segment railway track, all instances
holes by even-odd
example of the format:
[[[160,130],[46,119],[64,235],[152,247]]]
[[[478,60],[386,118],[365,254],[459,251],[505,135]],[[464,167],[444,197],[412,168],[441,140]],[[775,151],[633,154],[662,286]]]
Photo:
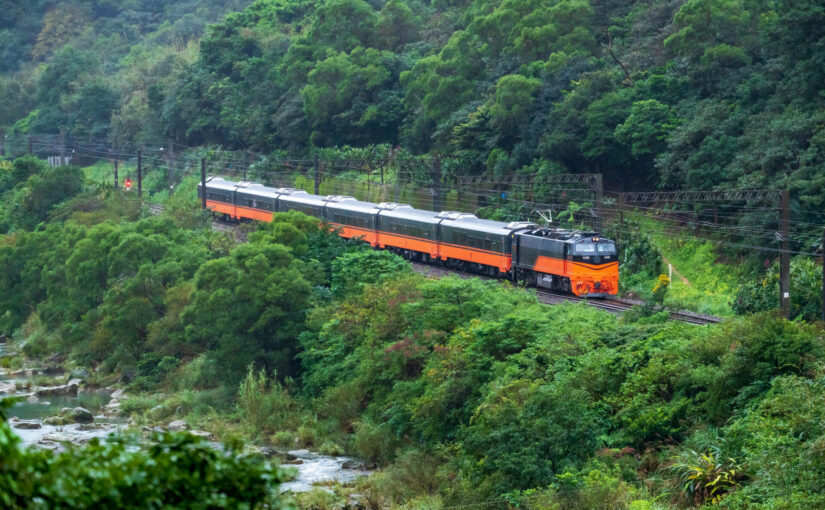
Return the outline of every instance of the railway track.
[[[636,306],[641,306],[644,302],[640,300],[612,298],[602,299],[587,299],[572,295],[542,289],[534,288],[540,302],[551,305],[567,302],[583,302],[590,306],[616,314],[620,314]],[[412,263],[414,270],[428,276],[439,277],[449,275],[456,275],[463,278],[476,277],[491,280],[495,279],[490,277],[447,268],[414,262]],[[671,320],[699,325],[704,325],[720,323],[723,319],[718,317],[682,310],[667,310]]]
[[[589,305],[612,313],[619,314],[644,303],[639,300],[613,298],[609,299],[587,299],[576,296],[536,288],[535,291],[540,302],[551,305],[566,302],[584,302]],[[495,279],[490,277],[442,267],[413,262],[412,265],[415,271],[429,276],[438,277],[449,275],[455,275],[466,278],[475,277],[486,279]],[[686,311],[667,310],[672,320],[699,325],[704,325],[720,323],[723,319],[718,317]],[[222,231],[235,230],[237,225],[215,220],[213,224],[213,230]],[[160,214],[164,207],[159,204],[150,204],[149,208],[153,214]]]

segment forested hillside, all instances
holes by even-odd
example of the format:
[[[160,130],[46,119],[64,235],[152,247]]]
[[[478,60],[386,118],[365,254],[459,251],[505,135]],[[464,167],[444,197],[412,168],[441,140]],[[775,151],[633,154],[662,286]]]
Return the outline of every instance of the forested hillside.
[[[789,187],[798,193],[802,205],[813,209],[825,206],[825,177],[818,170],[825,162],[825,8],[817,1],[763,0],[616,1],[414,0],[318,0],[198,1],[167,3],[147,0],[42,2],[3,2],[0,42],[2,72],[0,122],[13,135],[48,132],[119,140],[160,140],[171,138],[190,145],[212,144],[263,151],[341,145],[398,144],[417,152],[435,151],[463,156],[462,172],[603,172],[611,188]],[[240,10],[209,28],[204,26],[229,10]]]

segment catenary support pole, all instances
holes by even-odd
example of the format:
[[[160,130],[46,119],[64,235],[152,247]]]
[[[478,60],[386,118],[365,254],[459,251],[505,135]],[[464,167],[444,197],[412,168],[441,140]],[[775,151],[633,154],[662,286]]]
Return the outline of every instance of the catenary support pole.
[[[119,161],[116,155],[113,162],[114,176],[114,189],[117,190],[118,188],[118,183],[119,179],[118,175],[119,167]]]
[[[137,159],[137,183],[138,197],[141,198],[142,196],[142,150],[138,148]]]
[[[625,197],[624,193],[619,193],[618,200],[620,231],[623,227],[624,223],[624,207]]]
[[[247,179],[247,169],[248,171],[246,152],[247,151],[243,150],[241,152],[242,159],[243,179],[245,182]]]
[[[780,294],[780,308],[782,317],[786,319],[790,317],[790,254],[789,231],[790,221],[790,209],[789,190],[782,190],[780,193]]]
[[[313,158],[314,174],[314,194],[318,195],[320,186],[320,167],[318,154],[316,153]]]
[[[202,205],[202,209],[206,210],[207,208],[206,180],[206,167],[205,158],[201,158],[201,185]]]
[[[595,204],[596,220],[595,225],[597,231],[601,232],[604,227],[604,220],[603,215],[604,211],[603,200],[603,175],[600,173],[594,176],[595,182],[594,181],[595,189]]]
[[[434,158],[433,165],[432,179],[433,181],[433,210],[438,213],[441,209],[440,198],[441,176],[441,164],[440,157],[437,153]]]

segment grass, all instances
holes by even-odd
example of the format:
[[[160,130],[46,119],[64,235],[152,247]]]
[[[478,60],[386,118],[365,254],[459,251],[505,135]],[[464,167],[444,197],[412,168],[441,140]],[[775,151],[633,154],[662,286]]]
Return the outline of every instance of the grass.
[[[640,214],[633,218],[642,225],[644,231],[659,250],[664,258],[672,264],[674,270],[670,288],[665,301],[665,307],[690,310],[702,313],[726,317],[735,315],[730,305],[744,277],[743,270],[738,266],[720,263],[713,243],[693,237],[692,232],[685,230],[680,238],[675,238],[666,234],[665,229],[675,228],[671,223]],[[668,271],[667,263],[663,261],[663,271],[666,275]],[[652,279],[649,283],[651,290],[655,283]],[[690,283],[685,283],[678,275],[683,277]],[[645,282],[638,286],[643,287]]]

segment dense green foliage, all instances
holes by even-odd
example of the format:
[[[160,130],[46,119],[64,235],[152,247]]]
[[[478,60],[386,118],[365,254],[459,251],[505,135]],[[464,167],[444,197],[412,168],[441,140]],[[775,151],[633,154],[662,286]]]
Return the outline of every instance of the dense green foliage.
[[[274,492],[285,477],[281,471],[253,457],[243,456],[233,450],[221,451],[188,434],[154,434],[147,446],[138,447],[128,440],[118,439],[100,442],[96,439],[83,448],[73,447],[56,455],[46,450],[22,449],[6,421],[6,408],[9,402],[0,402],[0,503],[5,509],[96,508],[147,509],[152,508],[291,508],[279,500]]]
[[[91,368],[97,381],[120,379],[134,394],[121,408],[141,424],[182,417],[227,439],[237,433],[287,446],[298,444],[334,454],[349,452],[387,467],[359,486],[374,509],[402,503],[442,506],[488,501],[528,508],[591,508],[607,501],[616,507],[647,508],[718,503],[729,508],[781,508],[824,504],[822,460],[825,342],[821,327],[788,322],[764,313],[714,326],[700,327],[666,321],[667,312],[642,318],[629,314],[621,318],[580,305],[542,306],[531,292],[512,288],[507,283],[454,277],[431,279],[417,275],[397,256],[342,239],[314,219],[296,212],[274,214],[273,221],[252,226],[243,243],[235,234],[214,232],[196,206],[190,184],[185,184],[167,201],[168,211],[152,216],[127,194],[86,190],[44,198],[47,223],[34,229],[19,223],[0,242],[0,333],[9,334],[23,354],[40,359],[55,356]],[[162,460],[187,453],[202,457],[229,489],[251,483],[251,495],[262,487],[251,463],[210,453],[186,439],[158,438],[147,454],[117,444],[93,444],[69,473],[82,480],[94,464],[115,467],[124,462],[150,477],[168,475],[145,492],[169,502],[175,482],[187,479]],[[6,197],[28,195],[50,171],[28,158],[5,165]],[[619,242],[638,252],[639,271],[655,273],[659,255],[640,232],[625,228]],[[15,486],[26,496],[36,489],[51,498],[120,497],[131,485],[130,478],[114,478],[110,497],[96,485],[80,493],[52,493],[32,485]],[[68,457],[26,452],[16,466],[57,477]],[[185,498],[223,498],[194,483]],[[797,263],[795,272],[813,270]]]
[[[790,272],[791,318],[812,321],[821,320],[822,314],[823,267],[808,258],[798,257],[791,261]],[[734,310],[740,314],[748,314],[778,309],[779,299],[779,272],[778,265],[774,264],[767,272],[766,276],[761,281],[751,282],[742,286],[737,294],[733,303]]]
[[[180,142],[265,150],[319,146],[398,144],[417,152],[438,151],[462,155],[461,173],[602,171],[612,187],[710,188],[715,186],[788,187],[798,192],[800,204],[809,209],[822,208],[823,121],[824,11],[814,0],[683,0],[668,2],[467,0],[456,2],[330,0],[186,1],[173,4],[144,0],[124,4],[94,0],[44,1],[6,4],[0,34],[2,65],[0,122],[17,134],[66,131],[77,136],[116,137],[121,140],[173,138]],[[213,26],[205,25],[236,9]]]

